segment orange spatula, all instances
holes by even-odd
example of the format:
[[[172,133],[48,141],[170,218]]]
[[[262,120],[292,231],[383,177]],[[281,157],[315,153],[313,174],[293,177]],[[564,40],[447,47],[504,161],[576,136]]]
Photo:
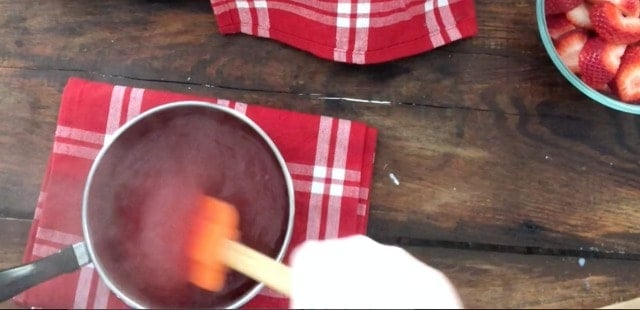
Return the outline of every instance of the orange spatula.
[[[188,272],[189,280],[197,286],[210,291],[218,291],[224,287],[226,277],[227,267],[237,271],[287,296],[290,296],[290,271],[288,267],[261,253],[236,241],[239,235],[238,229],[239,215],[234,206],[222,200],[203,195],[199,200],[197,211],[193,224],[187,251],[189,257]]]

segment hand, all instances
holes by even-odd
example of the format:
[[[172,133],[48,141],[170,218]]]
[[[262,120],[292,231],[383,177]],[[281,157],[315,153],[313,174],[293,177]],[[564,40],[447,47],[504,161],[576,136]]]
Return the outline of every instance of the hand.
[[[320,241],[308,241],[302,244],[293,251],[291,259],[292,284],[290,300],[292,308],[462,308],[463,306],[455,289],[446,276],[439,271],[423,263],[401,248],[394,246],[382,245],[365,236],[359,235],[345,238]]]

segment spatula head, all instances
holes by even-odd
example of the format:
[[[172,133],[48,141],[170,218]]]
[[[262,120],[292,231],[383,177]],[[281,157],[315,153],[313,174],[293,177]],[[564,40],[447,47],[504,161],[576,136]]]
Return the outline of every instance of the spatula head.
[[[234,206],[222,200],[209,196],[203,195],[198,200],[198,207],[194,215],[192,229],[189,239],[187,253],[189,257],[188,272],[189,280],[195,285],[203,289],[211,291],[218,291],[224,287],[227,269],[221,258],[224,250],[224,244],[225,240],[236,240],[239,234],[238,232],[239,216],[237,211]]]

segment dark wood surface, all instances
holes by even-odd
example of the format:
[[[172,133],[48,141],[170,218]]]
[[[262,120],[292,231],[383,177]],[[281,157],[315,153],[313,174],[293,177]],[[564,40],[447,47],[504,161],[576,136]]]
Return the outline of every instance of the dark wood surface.
[[[476,0],[479,35],[417,56],[375,66],[356,66],[328,62],[272,41],[241,35],[220,36],[208,1],[0,1],[0,219],[0,268],[19,263],[53,138],[61,91],[69,76],[238,100],[257,104],[362,121],[380,130],[371,197],[371,212],[367,234],[380,241],[404,246],[451,277],[469,307],[597,307],[639,295],[640,217],[640,118],[608,109],[584,97],[561,77],[545,54],[537,33],[533,0]],[[390,101],[389,105],[325,99],[335,97]],[[580,256],[588,260],[582,269],[576,262]],[[399,178],[399,186],[391,182],[390,172]]]

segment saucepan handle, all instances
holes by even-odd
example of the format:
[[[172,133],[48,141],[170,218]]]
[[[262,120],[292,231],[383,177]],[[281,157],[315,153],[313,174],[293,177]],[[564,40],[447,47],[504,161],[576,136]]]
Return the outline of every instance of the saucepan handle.
[[[51,255],[27,264],[0,271],[0,301],[4,301],[9,299],[29,288],[62,274],[73,272],[90,261],[86,246],[84,242],[80,242]]]

